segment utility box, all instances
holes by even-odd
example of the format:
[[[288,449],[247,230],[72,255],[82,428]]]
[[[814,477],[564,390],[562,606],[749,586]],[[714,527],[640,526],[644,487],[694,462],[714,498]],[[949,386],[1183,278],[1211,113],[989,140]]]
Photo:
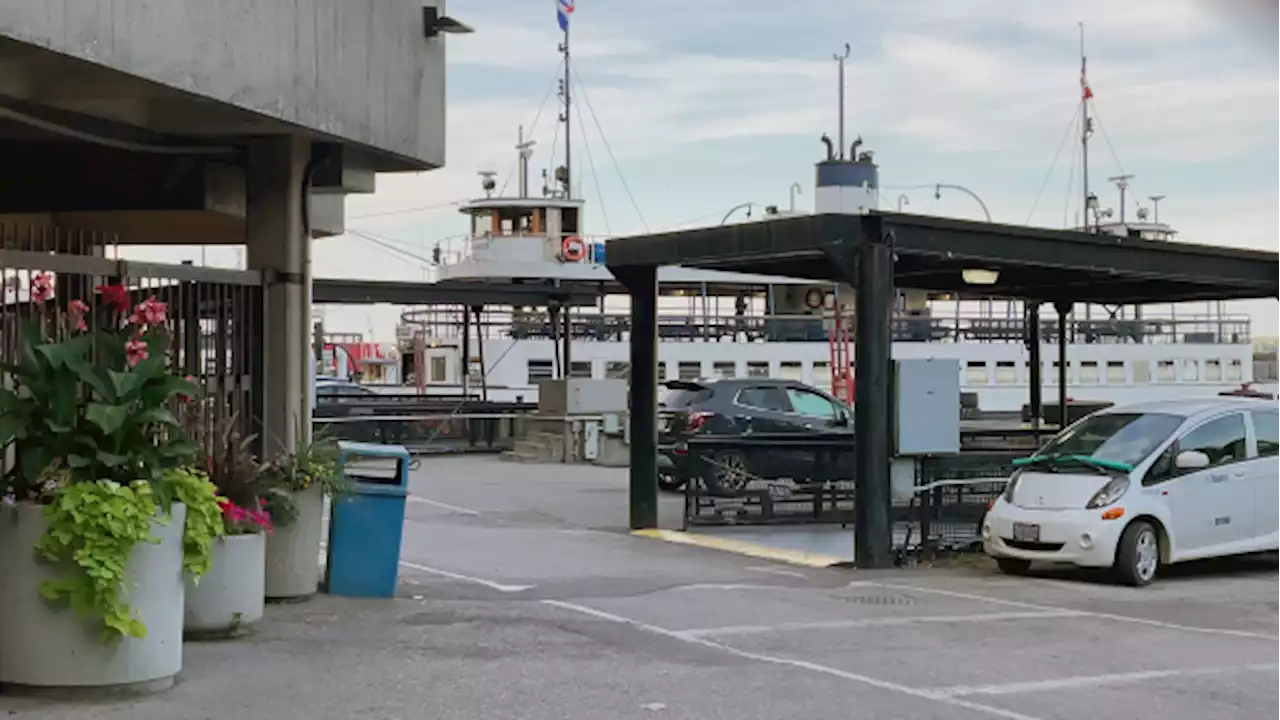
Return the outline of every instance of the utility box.
[[[895,451],[898,456],[957,454],[960,449],[960,365],[957,359],[928,358],[924,359],[903,359],[895,362]]]
[[[325,581],[328,594],[358,597],[395,597],[407,494],[408,473],[412,458],[402,446],[339,442],[339,468],[351,488],[350,495],[333,499],[329,527]]]
[[[538,386],[538,412],[554,416],[597,415],[607,413],[619,413],[627,411],[628,383],[626,379],[605,379],[567,378],[542,381]]]

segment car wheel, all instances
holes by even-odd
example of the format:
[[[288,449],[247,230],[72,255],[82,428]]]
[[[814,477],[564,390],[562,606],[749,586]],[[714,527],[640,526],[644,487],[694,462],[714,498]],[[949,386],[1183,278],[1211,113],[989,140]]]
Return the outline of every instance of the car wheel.
[[[681,490],[686,484],[686,480],[681,478],[677,478],[673,475],[668,473],[660,473],[657,479],[658,485],[661,490],[671,492],[676,492]]]
[[[1113,572],[1122,583],[1130,586],[1139,587],[1148,585],[1155,579],[1160,563],[1160,553],[1159,534],[1151,523],[1136,520],[1127,527],[1120,539],[1113,568]]]
[[[1025,575],[1029,572],[1031,565],[1031,561],[1023,559],[1013,558],[997,558],[996,563],[1001,572],[1008,575],[1021,576]]]
[[[711,464],[709,483],[715,492],[735,493],[743,491],[753,478],[747,467],[745,457],[738,453],[723,453],[708,459]]]

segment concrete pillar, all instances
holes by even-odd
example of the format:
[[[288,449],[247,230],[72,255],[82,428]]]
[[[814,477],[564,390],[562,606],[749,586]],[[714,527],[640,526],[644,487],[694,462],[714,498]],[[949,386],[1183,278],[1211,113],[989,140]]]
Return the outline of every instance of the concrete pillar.
[[[311,435],[311,341],[311,242],[304,228],[302,190],[310,149],[309,142],[298,138],[271,138],[252,141],[248,146],[246,180],[246,239],[248,268],[265,271],[269,278],[264,297],[263,376],[254,380],[264,384],[263,416],[260,428],[266,458],[284,450],[294,450],[298,441]]]

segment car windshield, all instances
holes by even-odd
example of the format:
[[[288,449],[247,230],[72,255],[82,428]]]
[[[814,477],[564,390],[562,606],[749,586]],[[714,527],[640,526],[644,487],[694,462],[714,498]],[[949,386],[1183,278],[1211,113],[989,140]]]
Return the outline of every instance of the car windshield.
[[[1036,457],[1052,457],[1081,456],[1134,467],[1145,459],[1181,425],[1183,417],[1159,413],[1102,413],[1091,416],[1052,439],[1036,453]]]

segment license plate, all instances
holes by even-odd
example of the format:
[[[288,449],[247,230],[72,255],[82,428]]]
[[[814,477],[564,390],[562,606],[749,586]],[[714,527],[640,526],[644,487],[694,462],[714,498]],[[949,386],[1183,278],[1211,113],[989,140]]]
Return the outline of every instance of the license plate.
[[[1013,525],[1013,539],[1016,541],[1036,543],[1040,542],[1040,526],[1036,524],[1020,523],[1015,522]]]

